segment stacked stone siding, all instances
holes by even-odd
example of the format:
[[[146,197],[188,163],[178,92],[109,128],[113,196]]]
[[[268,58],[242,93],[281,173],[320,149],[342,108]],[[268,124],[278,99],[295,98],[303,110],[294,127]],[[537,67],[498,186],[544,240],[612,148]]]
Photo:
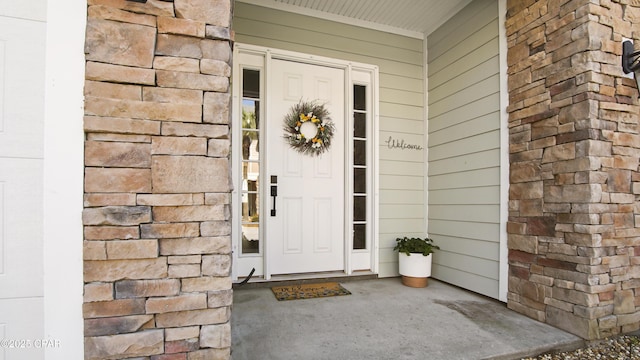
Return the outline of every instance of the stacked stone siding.
[[[640,38],[640,2],[629,0],[509,0],[507,6],[508,65],[510,157],[510,189],[508,234],[509,270],[508,306],[517,311],[590,340],[640,329],[640,174],[639,170],[640,142],[638,91],[633,80],[621,76],[621,38]]]
[[[231,0],[149,0],[145,3],[122,0],[88,0],[86,47],[85,119],[84,276],[85,359],[140,358],[154,360],[185,359],[226,359],[230,357],[231,258],[229,132],[231,56]]]

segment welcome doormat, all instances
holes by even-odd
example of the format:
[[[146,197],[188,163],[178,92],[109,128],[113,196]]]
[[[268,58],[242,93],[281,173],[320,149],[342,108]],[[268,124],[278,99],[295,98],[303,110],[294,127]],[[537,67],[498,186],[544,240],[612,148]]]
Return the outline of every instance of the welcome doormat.
[[[350,292],[339,284],[335,282],[327,282],[329,283],[308,284],[284,286],[279,286],[271,288],[275,296],[278,301],[289,300],[305,299],[336,296],[350,295]]]

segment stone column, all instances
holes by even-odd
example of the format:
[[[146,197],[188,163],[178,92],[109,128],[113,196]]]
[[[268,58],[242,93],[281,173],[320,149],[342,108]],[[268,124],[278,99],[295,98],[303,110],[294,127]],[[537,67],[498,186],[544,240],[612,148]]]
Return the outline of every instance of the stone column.
[[[623,77],[621,67],[621,37],[640,38],[640,5],[639,1],[539,0],[508,0],[507,13],[510,156],[510,190],[508,234],[509,262],[509,308],[588,339],[595,339],[640,329],[640,175],[638,171],[640,150],[638,91],[633,80]]]
[[[145,4],[123,0],[88,0],[86,47],[85,120],[84,276],[85,359],[143,358],[148,359],[228,359],[230,355],[231,260],[229,128],[231,57],[231,0],[148,0]]]

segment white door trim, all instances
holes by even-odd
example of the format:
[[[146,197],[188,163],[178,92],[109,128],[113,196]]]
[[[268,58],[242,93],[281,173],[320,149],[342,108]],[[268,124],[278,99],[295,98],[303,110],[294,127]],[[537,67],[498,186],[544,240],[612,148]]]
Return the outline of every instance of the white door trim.
[[[270,77],[271,59],[279,59],[337,68],[345,70],[345,117],[349,129],[352,125],[353,100],[351,87],[355,84],[351,75],[355,71],[368,74],[370,81],[368,85],[371,89],[371,129],[369,133],[371,141],[368,151],[371,169],[371,178],[368,192],[371,202],[368,211],[371,215],[369,227],[369,245],[371,272],[377,274],[379,265],[378,208],[379,199],[378,162],[378,124],[379,120],[378,81],[378,66],[289,51],[268,48],[260,46],[236,43],[234,47],[234,55],[233,78],[238,79],[243,66],[240,60],[240,54],[251,54],[263,56],[263,65],[260,70],[264,71],[263,79],[266,84],[270,83]],[[237,282],[239,268],[238,264],[241,257],[240,239],[242,234],[240,217],[236,214],[243,207],[240,202],[241,186],[239,179],[241,158],[237,151],[232,151],[232,169],[234,188],[232,192],[232,207],[234,211],[232,218],[233,262],[232,271],[232,279]],[[232,117],[232,145],[235,150],[240,140],[240,107],[241,97],[239,86],[235,86],[232,92],[233,96]],[[345,166],[345,207],[347,216],[345,220],[346,225],[351,223],[350,198],[353,193],[350,180],[352,159],[346,157]],[[353,272],[351,257],[352,253],[352,239],[348,226],[345,226],[345,249],[344,254],[345,274],[350,276]],[[262,246],[262,257],[260,261],[254,261],[255,264],[262,264],[263,269],[256,269],[256,274],[261,274],[265,280],[270,280],[271,276],[268,247]],[[264,165],[260,170],[260,178],[264,179],[260,185],[262,194],[266,194],[268,185],[267,176]],[[269,98],[268,85],[264,87],[263,114],[268,114]],[[268,206],[262,199],[262,204],[260,218],[267,216]],[[345,149],[351,149],[352,134],[345,137]],[[261,239],[264,239],[264,231],[261,231]]]
[[[59,340],[59,346],[44,347],[46,360],[84,359],[84,323],[82,310],[83,298],[83,225],[82,221],[84,169],[83,93],[85,60],[84,51],[87,6],[86,1],[68,0],[47,0],[47,28],[44,125],[44,210],[44,332],[47,339]]]
[[[498,299],[503,302],[507,302],[509,269],[507,240],[508,242],[507,226],[509,211],[508,207],[510,179],[509,169],[510,165],[509,158],[509,125],[507,107],[509,103],[509,92],[507,78],[508,78],[507,71],[508,67],[507,62],[507,54],[508,48],[506,30],[506,14],[507,10],[506,0],[498,0],[499,34],[500,85],[500,140],[501,148],[500,177],[500,216],[499,287]]]

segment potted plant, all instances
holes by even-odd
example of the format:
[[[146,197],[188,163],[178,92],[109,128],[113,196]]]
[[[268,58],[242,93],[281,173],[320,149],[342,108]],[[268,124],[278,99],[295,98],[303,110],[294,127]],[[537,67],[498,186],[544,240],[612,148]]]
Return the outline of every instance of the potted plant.
[[[402,283],[407,286],[414,287],[427,287],[427,278],[431,275],[432,257],[434,250],[440,248],[432,242],[434,241],[428,237],[422,238],[412,238],[404,237],[395,239],[397,243],[393,250],[399,250],[399,272],[402,276]]]

